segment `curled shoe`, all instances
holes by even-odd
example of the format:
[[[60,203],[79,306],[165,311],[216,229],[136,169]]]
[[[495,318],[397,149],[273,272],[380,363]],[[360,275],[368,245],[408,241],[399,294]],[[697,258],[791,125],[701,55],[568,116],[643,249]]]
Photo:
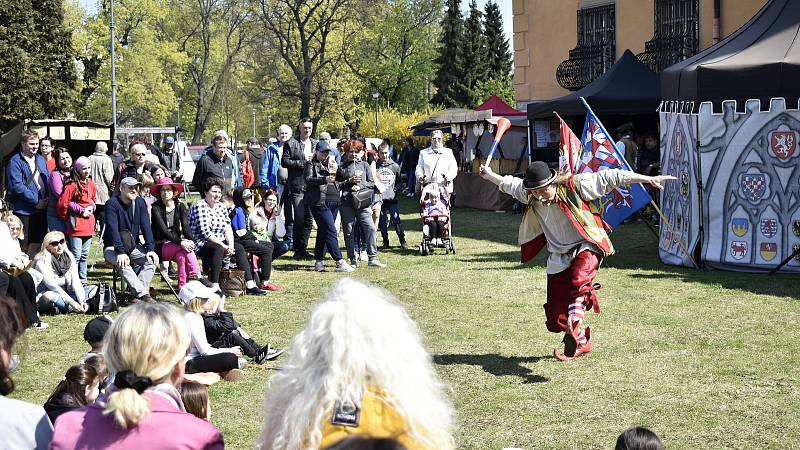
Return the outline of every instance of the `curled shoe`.
[[[575,339],[569,331],[566,333],[563,342],[566,344],[563,355],[557,348],[553,350],[554,357],[560,361],[565,362],[575,360],[582,355],[591,352],[590,327],[586,327],[585,332],[585,336],[587,340],[584,345],[578,345],[577,342],[572,350],[571,355],[569,353],[570,349],[568,346],[568,342],[570,338],[574,341]]]

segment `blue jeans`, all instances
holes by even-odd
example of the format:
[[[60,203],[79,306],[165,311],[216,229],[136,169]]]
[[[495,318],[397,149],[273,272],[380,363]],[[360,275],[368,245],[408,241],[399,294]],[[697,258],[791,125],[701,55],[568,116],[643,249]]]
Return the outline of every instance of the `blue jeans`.
[[[317,234],[314,252],[315,260],[320,261],[324,259],[326,251],[330,252],[334,260],[338,261],[342,259],[342,255],[338,243],[338,239],[335,224],[335,218],[338,211],[339,203],[326,202],[326,205],[315,205],[311,206],[311,212],[317,224]]]
[[[340,208],[341,220],[347,252],[348,259],[353,260],[355,257],[355,225],[356,223],[364,234],[363,241],[369,260],[377,258],[377,249],[375,245],[375,235],[374,224],[372,220],[372,211],[370,207],[363,208],[359,210],[355,210],[349,203],[343,203]]]
[[[60,313],[68,313],[72,311],[72,308],[67,299],[64,298],[60,295],[52,291],[41,291],[37,297],[37,306],[40,313],[45,313],[49,311],[52,306],[56,307]],[[94,294],[97,287],[93,285],[83,285],[86,301]],[[55,300],[51,303],[46,300],[43,295],[46,292],[52,292],[55,296]],[[69,296],[75,301],[78,302],[77,296],[74,292],[68,291]]]
[[[384,245],[388,245],[389,240],[388,235],[388,225],[389,219],[394,224],[396,233],[401,243],[405,242],[404,230],[401,222],[400,215],[399,202],[396,200],[388,200],[383,202],[382,208],[380,214],[379,226]]]
[[[413,195],[415,192],[416,177],[415,176],[415,166],[414,169],[407,171],[406,176],[407,174],[407,181],[406,192]]]
[[[273,261],[283,254],[287,253],[290,248],[291,242],[292,241],[283,240],[279,241],[272,241],[273,248],[272,259]]]
[[[66,225],[64,221],[60,218],[55,216],[47,215],[46,218],[47,223],[47,227],[49,231],[59,231],[64,232],[66,229]]]
[[[78,270],[81,281],[84,285],[87,283],[87,270],[88,260],[91,244],[92,236],[83,237],[67,236],[67,240],[69,248],[78,264]]]

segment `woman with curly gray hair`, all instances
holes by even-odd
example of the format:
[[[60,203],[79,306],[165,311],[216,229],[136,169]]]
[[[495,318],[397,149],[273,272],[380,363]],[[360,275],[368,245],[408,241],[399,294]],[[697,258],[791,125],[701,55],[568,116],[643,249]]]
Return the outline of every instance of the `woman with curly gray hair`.
[[[452,435],[453,409],[446,395],[447,388],[435,373],[430,356],[423,347],[419,329],[403,308],[385,291],[345,277],[337,283],[324,301],[316,306],[305,329],[295,337],[287,364],[270,381],[266,402],[267,418],[257,447],[261,449],[315,449],[327,447],[351,435],[395,439],[409,449],[449,450],[455,448]]]

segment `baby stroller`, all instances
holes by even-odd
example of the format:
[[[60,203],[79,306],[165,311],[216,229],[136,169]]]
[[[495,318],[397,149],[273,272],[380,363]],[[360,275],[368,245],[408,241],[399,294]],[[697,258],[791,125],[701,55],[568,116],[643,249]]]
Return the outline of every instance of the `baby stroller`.
[[[446,253],[456,253],[456,247],[452,235],[452,226],[450,218],[450,196],[445,187],[435,183],[429,183],[423,188],[420,199],[420,215],[423,226],[423,238],[419,248],[420,254],[424,256],[434,252],[434,248],[444,248]]]

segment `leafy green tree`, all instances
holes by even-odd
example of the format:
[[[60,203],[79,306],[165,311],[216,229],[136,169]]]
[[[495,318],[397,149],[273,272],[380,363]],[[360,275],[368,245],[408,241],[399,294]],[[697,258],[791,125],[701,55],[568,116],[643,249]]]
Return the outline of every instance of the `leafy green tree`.
[[[502,99],[508,104],[513,107],[516,105],[515,92],[513,85],[513,80],[511,75],[507,74],[477,81],[474,91],[475,99],[475,106],[484,102],[492,95],[496,95]]]
[[[477,95],[475,90],[477,82],[485,80],[488,74],[488,53],[481,22],[482,14],[477,5],[476,0],[471,0],[469,14],[465,22],[465,30],[463,51],[464,71],[464,83],[469,90],[469,99],[468,106],[473,107],[477,105],[478,100]]]
[[[368,103],[373,101],[370,93],[379,92],[381,104],[404,110],[424,108],[428,103],[428,83],[434,78],[436,70],[437,42],[431,37],[438,35],[441,16],[441,0],[397,0],[389,2],[380,2],[373,5],[364,16],[364,26],[357,35],[347,57],[347,63],[363,84],[362,99]]]
[[[1,0],[0,6],[0,63],[6,69],[0,72],[0,128],[8,129],[21,119],[30,118],[64,117],[71,111],[76,83],[76,76],[70,31],[63,27],[64,9],[61,0]]]
[[[485,4],[484,15],[484,25],[483,23],[486,47],[489,55],[488,66],[489,77],[496,78],[507,76],[511,73],[512,65],[512,56],[509,47],[509,42],[504,36],[501,12],[498,5],[494,1],[490,0]]]
[[[465,75],[463,43],[464,39],[464,26],[460,9],[460,0],[446,0],[447,9],[441,23],[441,29],[439,53],[436,62],[439,67],[433,84],[437,90],[432,99],[432,103],[438,104],[448,107],[465,107],[470,103],[468,86],[464,83]]]

